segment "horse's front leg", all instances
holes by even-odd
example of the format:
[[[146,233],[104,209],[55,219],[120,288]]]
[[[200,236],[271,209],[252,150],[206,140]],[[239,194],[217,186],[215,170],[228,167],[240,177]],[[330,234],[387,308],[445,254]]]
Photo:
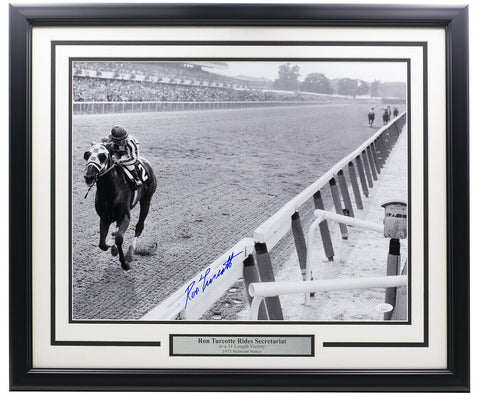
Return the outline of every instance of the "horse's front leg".
[[[104,251],[108,250],[109,246],[109,245],[106,244],[106,238],[111,223],[107,220],[101,217],[100,222],[100,234],[99,247]]]
[[[151,198],[153,196],[149,195],[144,197],[140,200],[140,210],[139,219],[136,225],[135,231],[135,235],[130,246],[129,247],[126,256],[127,263],[133,260],[133,254],[136,250],[136,245],[138,237],[142,234],[144,227],[144,223],[149,211]]]
[[[128,227],[130,220],[128,215],[124,215],[121,220],[117,221],[118,229],[115,238],[115,243],[118,249],[119,257],[121,265],[124,270],[129,270],[130,268],[129,262],[132,260],[130,258],[128,262],[125,258],[122,247],[125,233]]]

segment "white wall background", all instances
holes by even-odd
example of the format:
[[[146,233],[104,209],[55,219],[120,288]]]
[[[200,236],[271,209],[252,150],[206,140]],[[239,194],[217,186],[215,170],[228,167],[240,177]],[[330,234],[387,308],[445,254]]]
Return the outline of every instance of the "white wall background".
[[[476,208],[476,204],[480,201],[480,156],[477,152],[480,148],[480,117],[473,116],[478,110],[480,104],[479,83],[480,57],[479,52],[480,22],[480,2],[471,1],[470,7],[470,71],[470,110],[472,114],[470,121],[470,171],[471,189],[470,202],[472,208]],[[2,269],[0,277],[0,316],[2,317],[0,349],[0,393],[8,392],[8,252],[8,193],[0,193],[0,206],[3,211],[0,217],[5,218],[0,228],[0,248],[3,259],[0,263]],[[1,18],[0,23],[0,46],[1,50],[0,73],[1,80],[0,85],[0,117],[2,121],[0,129],[1,136],[0,141],[0,190],[6,190],[7,186],[8,166],[8,42],[8,4],[5,0],[0,3]],[[480,332],[480,324],[479,313],[475,307],[480,299],[480,286],[473,285],[471,295],[471,327],[472,393],[480,393],[480,378],[477,373],[480,368],[480,341],[476,333]],[[419,1],[403,0],[391,1],[387,0],[379,1],[370,0],[360,1],[356,0],[338,1],[313,1],[303,0],[302,3],[341,3],[360,4],[364,3],[383,4],[391,4],[400,3],[404,4],[455,5],[468,4],[464,1],[431,1],[427,0]],[[480,226],[476,224],[480,219],[480,214],[474,211],[471,215],[471,243],[475,245],[480,237]],[[36,0],[18,1],[10,0],[14,4],[41,4],[68,3],[88,3],[80,0]],[[471,284],[480,277],[479,258],[472,249],[471,254]],[[96,0],[91,3],[128,3],[128,1]],[[263,0],[262,3],[295,3],[295,1],[275,1]],[[216,2],[223,3],[243,2],[240,0],[234,1],[224,0]],[[215,1],[205,1],[197,0],[196,3],[215,3]],[[163,1],[155,1],[143,0],[142,2],[157,3]],[[178,3],[183,1],[170,0],[169,3]],[[251,3],[253,1],[242,1]]]

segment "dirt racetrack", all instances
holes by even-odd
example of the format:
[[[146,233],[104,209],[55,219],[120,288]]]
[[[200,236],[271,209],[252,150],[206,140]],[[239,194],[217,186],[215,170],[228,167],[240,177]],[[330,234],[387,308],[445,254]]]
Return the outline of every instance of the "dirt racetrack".
[[[372,135],[381,125],[381,110],[377,110],[376,128],[369,128],[367,118],[369,104],[346,104],[247,109],[100,115],[76,115],[73,119],[72,144],[72,257],[73,319],[117,320],[138,319],[240,239],[253,234],[254,229],[333,165]],[[131,270],[126,272],[121,269],[118,259],[98,248],[99,220],[94,208],[94,188],[84,200],[87,188],[83,180],[85,164],[82,155],[93,140],[99,141],[115,124],[120,124],[139,140],[141,154],[150,161],[158,179],[158,186],[143,233],[138,242],[139,254],[135,255]],[[132,221],[125,240],[127,246],[132,239],[139,208],[132,211]]]

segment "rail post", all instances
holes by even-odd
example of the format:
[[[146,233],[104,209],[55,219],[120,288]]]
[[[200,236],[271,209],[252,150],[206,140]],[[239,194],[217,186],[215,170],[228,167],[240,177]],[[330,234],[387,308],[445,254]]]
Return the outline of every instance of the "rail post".
[[[388,257],[387,258],[387,266],[386,275],[389,276],[397,275],[401,259],[400,258],[400,243],[399,239],[392,238],[390,240]],[[396,294],[396,288],[386,288],[385,295],[385,303],[395,306]],[[392,311],[384,312],[384,320],[390,320],[392,315]]]
[[[390,141],[388,133],[388,130],[385,130],[382,134],[386,148],[387,153],[387,157],[389,156],[391,149]]]
[[[378,180],[376,168],[374,161],[372,152],[370,148],[370,146],[367,146],[366,150],[368,158],[372,176],[373,178],[373,180],[377,181]]]
[[[338,190],[336,183],[335,178],[331,178],[329,182],[332,196],[336,213],[342,215],[343,211],[339,195]],[[348,239],[348,231],[346,225],[342,223],[339,223],[339,226],[342,237],[342,239]]]
[[[407,203],[400,201],[392,201],[382,204],[382,207],[385,208],[384,229],[384,236],[390,239],[386,273],[387,276],[396,275],[400,272],[401,259],[400,256],[400,239],[405,239],[407,236]],[[385,297],[385,302],[395,307],[396,303],[396,298],[397,292],[396,288],[386,288]],[[385,313],[383,318],[389,321],[392,317],[393,310]]]
[[[265,243],[255,243],[256,258],[259,276],[261,282],[274,282],[275,280],[272,264],[268,251],[267,247]],[[278,295],[274,297],[267,297],[265,300],[266,307],[269,320],[283,320],[283,315],[279,298]]]
[[[365,169],[366,177],[368,182],[368,186],[371,188],[373,187],[373,183],[372,176],[370,171],[370,167],[368,162],[367,155],[365,150],[363,150],[362,153],[362,157]]]
[[[399,136],[399,130],[400,132],[397,122],[393,123],[390,127],[394,129],[394,146]]]
[[[397,137],[397,132],[396,123],[393,123],[389,128],[390,132],[392,135],[392,140],[393,144],[391,145],[395,145],[395,144]]]
[[[390,125],[388,128],[389,137],[391,142],[391,147],[393,150],[393,146],[395,145],[395,133],[393,125]]]
[[[378,175],[379,173],[380,175],[382,166],[381,166],[378,154],[378,150],[375,144],[375,140],[371,145],[371,150],[373,157],[375,165],[377,169]]]
[[[363,205],[360,193],[359,186],[357,180],[355,168],[353,164],[353,162],[349,162],[348,165],[350,179],[356,204],[357,208],[359,209],[363,209]]]
[[[397,288],[396,293],[396,300],[394,308],[392,312],[391,318],[390,320],[407,320],[407,294],[408,290],[406,285],[405,287],[401,287]],[[402,270],[401,275],[408,275],[408,266],[407,261]]]
[[[303,280],[305,280],[306,271],[307,251],[307,247],[303,230],[299,213],[297,211],[291,216],[292,224],[292,231],[295,245]]]
[[[378,138],[381,149],[382,161],[383,165],[385,164],[388,156],[388,151],[383,133]]]
[[[380,144],[379,139],[379,137],[377,137],[377,139],[372,143],[374,148],[375,157],[377,158],[379,165],[379,169],[383,168],[384,164],[382,158],[383,154],[382,153]]]
[[[385,130],[381,135],[381,137],[383,141],[385,148],[386,152],[386,156],[384,157],[388,158],[389,152],[389,144],[387,136],[387,130]]]
[[[252,302],[252,298],[249,293],[248,290],[249,285],[252,283],[260,282],[258,273],[257,268],[252,254],[249,254],[245,260],[244,258],[243,265],[243,279],[245,287],[247,290],[247,295],[250,306]],[[268,320],[268,317],[264,301],[262,302],[259,310],[258,316],[258,320]]]
[[[345,207],[348,212],[348,216],[353,217],[355,217],[353,208],[349,193],[348,188],[343,171],[344,170],[340,170],[338,173],[338,178],[340,189],[345,206]]]
[[[329,261],[334,261],[334,251],[331,239],[328,223],[325,219],[324,221],[320,222],[319,226],[325,255]],[[313,196],[315,209],[319,209],[324,210],[324,206],[320,191],[317,191]]]
[[[356,158],[357,167],[362,188],[365,197],[369,197],[369,192],[365,175],[365,173],[364,169],[360,155],[359,154]]]
[[[392,126],[394,126],[395,130],[395,138],[394,142],[396,143],[396,141],[397,141],[400,134],[400,130],[399,125],[396,121]]]
[[[393,139],[390,130],[390,128],[387,128],[384,134],[387,140],[387,146],[389,155],[393,148]]]
[[[318,214],[320,211],[315,210],[314,213],[315,219],[311,225],[308,231],[308,237],[306,263],[306,270],[305,281],[313,280],[312,274],[313,256],[313,249],[315,228],[324,220],[322,216]],[[305,305],[310,305],[310,297],[314,297],[316,293],[312,292],[310,293],[305,293]]]

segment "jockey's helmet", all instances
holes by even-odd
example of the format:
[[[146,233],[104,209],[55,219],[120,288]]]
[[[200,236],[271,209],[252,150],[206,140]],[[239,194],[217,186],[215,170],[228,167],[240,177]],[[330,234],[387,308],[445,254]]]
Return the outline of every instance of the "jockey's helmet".
[[[113,141],[119,144],[123,144],[121,143],[128,137],[128,133],[123,127],[119,126],[114,126],[111,131],[111,133]]]

